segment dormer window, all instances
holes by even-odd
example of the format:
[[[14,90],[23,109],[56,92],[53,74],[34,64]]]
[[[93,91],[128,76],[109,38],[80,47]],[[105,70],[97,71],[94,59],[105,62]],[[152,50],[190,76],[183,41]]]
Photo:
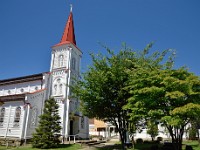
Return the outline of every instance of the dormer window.
[[[63,67],[64,65],[64,56],[63,55],[59,55],[58,61],[59,67]]]

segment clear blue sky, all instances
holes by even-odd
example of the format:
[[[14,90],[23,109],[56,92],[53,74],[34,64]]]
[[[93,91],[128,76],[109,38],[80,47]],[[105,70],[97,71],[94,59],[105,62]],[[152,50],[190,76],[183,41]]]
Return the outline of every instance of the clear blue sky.
[[[178,67],[186,65],[190,71],[200,76],[200,0],[112,0],[0,0],[0,79],[3,79],[28,75],[49,71],[50,65],[51,47],[60,41],[69,13],[69,4],[73,3],[73,14],[75,26],[75,30],[77,45],[83,52],[82,67],[84,71],[91,62],[89,53],[106,52],[98,43],[98,41],[117,51],[121,47],[121,43],[125,42],[134,49],[143,49],[149,42],[155,41],[152,51],[157,50],[162,50],[170,48],[177,50],[177,56],[175,66]]]

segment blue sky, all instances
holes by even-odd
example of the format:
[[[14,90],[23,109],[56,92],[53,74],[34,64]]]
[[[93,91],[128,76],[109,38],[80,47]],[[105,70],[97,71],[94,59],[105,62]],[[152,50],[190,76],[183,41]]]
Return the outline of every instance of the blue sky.
[[[4,79],[39,73],[49,71],[50,65],[51,47],[60,41],[70,10],[69,4],[73,3],[73,13],[77,46],[82,50],[83,54],[81,68],[86,71],[87,66],[91,63],[89,53],[96,53],[100,52],[104,53],[105,51],[98,43],[99,41],[117,52],[120,48],[122,42],[126,42],[127,45],[137,50],[143,49],[147,44],[153,41],[155,42],[152,51],[158,50],[162,50],[170,48],[175,49],[177,53],[175,67],[187,66],[191,72],[200,75],[200,8],[200,0],[194,0],[191,1],[187,0],[31,0],[0,0],[0,75],[0,79]]]

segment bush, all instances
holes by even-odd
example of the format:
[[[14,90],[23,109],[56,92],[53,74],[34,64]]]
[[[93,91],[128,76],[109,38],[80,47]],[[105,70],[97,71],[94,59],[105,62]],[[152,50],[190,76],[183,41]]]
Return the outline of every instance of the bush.
[[[192,146],[186,145],[186,149],[184,150],[193,150]]]
[[[159,142],[163,141],[163,138],[161,137],[157,137],[157,141]]]
[[[136,143],[139,144],[139,143],[143,143],[143,139],[142,138],[138,138],[137,140],[136,138]]]

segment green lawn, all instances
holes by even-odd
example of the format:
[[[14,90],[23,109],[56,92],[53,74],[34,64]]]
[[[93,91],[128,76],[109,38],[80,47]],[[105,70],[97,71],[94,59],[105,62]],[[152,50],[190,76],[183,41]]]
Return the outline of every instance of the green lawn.
[[[182,143],[186,145],[191,145],[193,148],[193,150],[200,150],[200,145],[198,141],[186,141]]]
[[[81,146],[78,144],[62,144],[64,145],[60,145],[58,148],[52,149],[47,149],[50,150],[74,150],[81,149]],[[40,150],[42,149],[32,148],[31,145],[26,145],[28,146],[21,146],[17,148],[15,147],[8,147],[8,150]],[[4,146],[0,146],[0,150],[6,150],[6,147]],[[42,150],[44,150],[43,148]]]
[[[83,148],[80,144],[63,144],[65,145],[61,145],[57,148],[53,149],[48,149],[51,150],[77,150]],[[185,150],[185,145],[191,145],[193,148],[193,150],[200,150],[200,146],[198,142],[199,141],[187,141],[183,142],[183,150]],[[135,148],[134,150],[147,150],[153,145],[150,143],[144,143],[146,144],[142,143],[144,144],[137,144],[136,143]],[[26,145],[28,146],[22,146],[17,148],[15,147],[8,147],[8,150],[40,150],[42,149],[32,148],[31,145]],[[96,148],[96,150],[114,150],[112,149],[116,148],[120,149],[120,144],[117,144],[113,146],[107,146],[103,148]],[[6,147],[4,146],[0,146],[0,150],[6,150]]]

